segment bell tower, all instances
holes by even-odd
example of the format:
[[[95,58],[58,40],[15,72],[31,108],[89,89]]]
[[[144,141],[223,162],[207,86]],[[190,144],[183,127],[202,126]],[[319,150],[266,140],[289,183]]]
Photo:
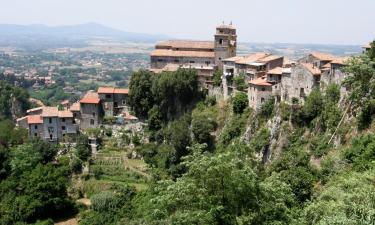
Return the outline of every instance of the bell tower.
[[[228,25],[223,24],[216,27],[215,42],[214,48],[215,54],[215,64],[219,67],[217,68],[222,69],[223,65],[222,64],[222,60],[228,58],[236,56],[237,42],[236,28],[231,23]]]

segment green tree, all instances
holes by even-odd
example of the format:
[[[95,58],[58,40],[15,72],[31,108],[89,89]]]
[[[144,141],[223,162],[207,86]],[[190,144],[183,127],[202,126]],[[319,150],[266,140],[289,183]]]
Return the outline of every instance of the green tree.
[[[152,84],[154,75],[152,73],[145,70],[140,70],[132,75],[129,85],[129,103],[135,113],[137,117],[146,118],[149,110],[152,108],[154,101],[153,95],[151,91]]]
[[[237,94],[233,97],[232,103],[233,105],[233,109],[234,113],[239,114],[241,114],[248,106],[248,99],[247,94],[240,92],[239,93],[235,93]]]
[[[354,225],[358,224],[369,225],[375,223],[375,215],[374,211],[375,207],[375,188],[373,183],[375,171],[368,171],[364,173],[351,172],[342,174],[332,178],[316,195],[313,201],[312,201],[304,208],[302,220],[299,224],[308,224],[337,225],[341,224]]]
[[[213,77],[213,81],[215,86],[220,86],[222,82],[223,71],[221,70],[216,70]]]
[[[192,132],[194,136],[194,140],[199,143],[201,144],[205,143],[208,144],[212,144],[212,139],[211,132],[213,132],[216,126],[216,122],[212,118],[208,118],[204,115],[200,115],[195,117],[194,117],[192,121]]]
[[[159,107],[155,105],[148,113],[149,116],[148,121],[148,126],[150,130],[155,131],[160,130],[162,126],[163,120],[160,108]]]
[[[233,80],[234,83],[237,90],[240,91],[244,91],[247,87],[247,85],[245,81],[245,76],[244,74],[240,74],[240,75],[234,77]]]

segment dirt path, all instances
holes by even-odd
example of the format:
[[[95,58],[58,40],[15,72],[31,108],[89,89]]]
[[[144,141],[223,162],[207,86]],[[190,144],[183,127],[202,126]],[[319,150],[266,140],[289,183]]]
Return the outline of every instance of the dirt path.
[[[75,218],[69,218],[71,219],[67,219],[67,220],[55,223],[53,224],[58,225],[78,225],[78,220]]]

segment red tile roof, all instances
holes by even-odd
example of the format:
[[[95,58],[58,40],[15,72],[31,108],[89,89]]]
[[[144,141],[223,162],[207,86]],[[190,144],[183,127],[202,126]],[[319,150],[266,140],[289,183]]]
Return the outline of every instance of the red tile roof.
[[[259,86],[272,86],[272,84],[268,82],[267,83],[266,77],[262,77],[249,81],[249,84],[251,84]]]
[[[73,103],[71,107],[68,109],[73,112],[78,111],[80,111],[80,103],[78,102],[74,102],[76,103]]]
[[[312,55],[312,56],[320,60],[325,61],[330,61],[334,59],[335,57],[334,55],[326,53],[314,52],[310,54]]]
[[[309,70],[309,72],[310,72],[314,75],[321,75],[321,70],[313,65],[314,64],[306,63],[302,63],[302,64],[305,68]]]
[[[168,57],[188,57],[207,58],[213,58],[215,57],[215,53],[214,52],[202,51],[177,51],[165,49],[155,49],[155,50],[151,52],[151,56]]]
[[[214,49],[214,42],[212,41],[200,41],[180,40],[170,40],[168,41],[163,41],[156,44],[156,48],[170,48],[189,49]]]
[[[57,107],[43,107],[43,111],[41,115],[43,117],[58,117],[58,114],[59,112]]]
[[[283,71],[283,68],[279,67],[277,67],[273,69],[268,71],[268,74],[282,75]]]
[[[80,100],[80,103],[87,104],[99,104],[100,100],[98,93],[92,91],[88,91],[90,92],[87,92],[85,96]]]
[[[128,94],[129,93],[129,89],[119,88],[115,88],[114,93],[115,94]]]
[[[98,92],[100,94],[113,94],[114,92],[114,87],[99,87]]]
[[[61,118],[73,118],[73,113],[70,111],[67,110],[63,111],[59,111],[58,113],[58,117]]]
[[[30,124],[43,124],[43,120],[41,116],[39,115],[31,115],[27,116],[27,123]]]

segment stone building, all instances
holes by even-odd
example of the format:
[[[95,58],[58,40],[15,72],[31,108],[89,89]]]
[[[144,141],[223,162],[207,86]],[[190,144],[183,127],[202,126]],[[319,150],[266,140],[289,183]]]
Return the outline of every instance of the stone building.
[[[75,122],[72,112],[65,110],[59,111],[57,107],[40,107],[27,111],[31,114],[17,120],[17,125],[26,129],[27,129],[30,137],[38,137],[42,139],[54,142],[60,141],[65,135],[78,133],[78,126]]]
[[[309,95],[314,88],[317,88],[324,91],[327,86],[332,83],[340,85],[341,96],[345,96],[346,92],[345,87],[341,86],[343,81],[348,75],[341,71],[347,59],[344,57],[337,57],[329,54],[321,53],[312,53],[296,62],[292,62],[286,66],[285,62],[282,67],[279,66],[267,71],[265,75],[249,81],[249,86],[248,93],[250,106],[255,109],[259,108],[267,99],[274,98],[276,102],[281,102],[293,103],[297,102],[304,103],[305,98]]]
[[[260,52],[245,56],[237,56],[229,58],[223,60],[223,86],[224,98],[228,97],[232,93],[235,88],[233,84],[233,78],[240,75],[244,75],[245,81],[247,83],[253,80],[266,76],[267,72],[277,67],[283,67],[283,57],[270,54],[269,53]]]
[[[266,76],[265,76],[249,81],[248,95],[249,101],[249,106],[252,108],[257,109],[266,101],[272,97],[272,83],[268,82]]]
[[[80,125],[81,129],[84,130],[88,128],[95,128],[99,126],[102,122],[102,118],[104,113],[103,110],[101,103],[101,99],[99,98],[99,94],[96,92],[90,91],[86,93],[86,94],[80,101],[80,118],[81,116]]]
[[[222,67],[222,60],[226,58],[236,56],[237,39],[236,30],[232,25],[221,25],[216,28],[216,32],[214,37],[214,41],[200,41],[178,40],[164,41],[156,44],[155,49],[150,55],[151,61],[151,66],[150,71],[157,73],[164,71],[175,71],[179,68],[192,68],[197,70],[198,74],[198,78],[200,85],[206,87],[212,85],[212,78],[215,70]]]
[[[98,92],[104,112],[106,116],[113,116],[118,114],[126,107],[128,98],[128,89],[117,88],[111,87],[99,87]]]

